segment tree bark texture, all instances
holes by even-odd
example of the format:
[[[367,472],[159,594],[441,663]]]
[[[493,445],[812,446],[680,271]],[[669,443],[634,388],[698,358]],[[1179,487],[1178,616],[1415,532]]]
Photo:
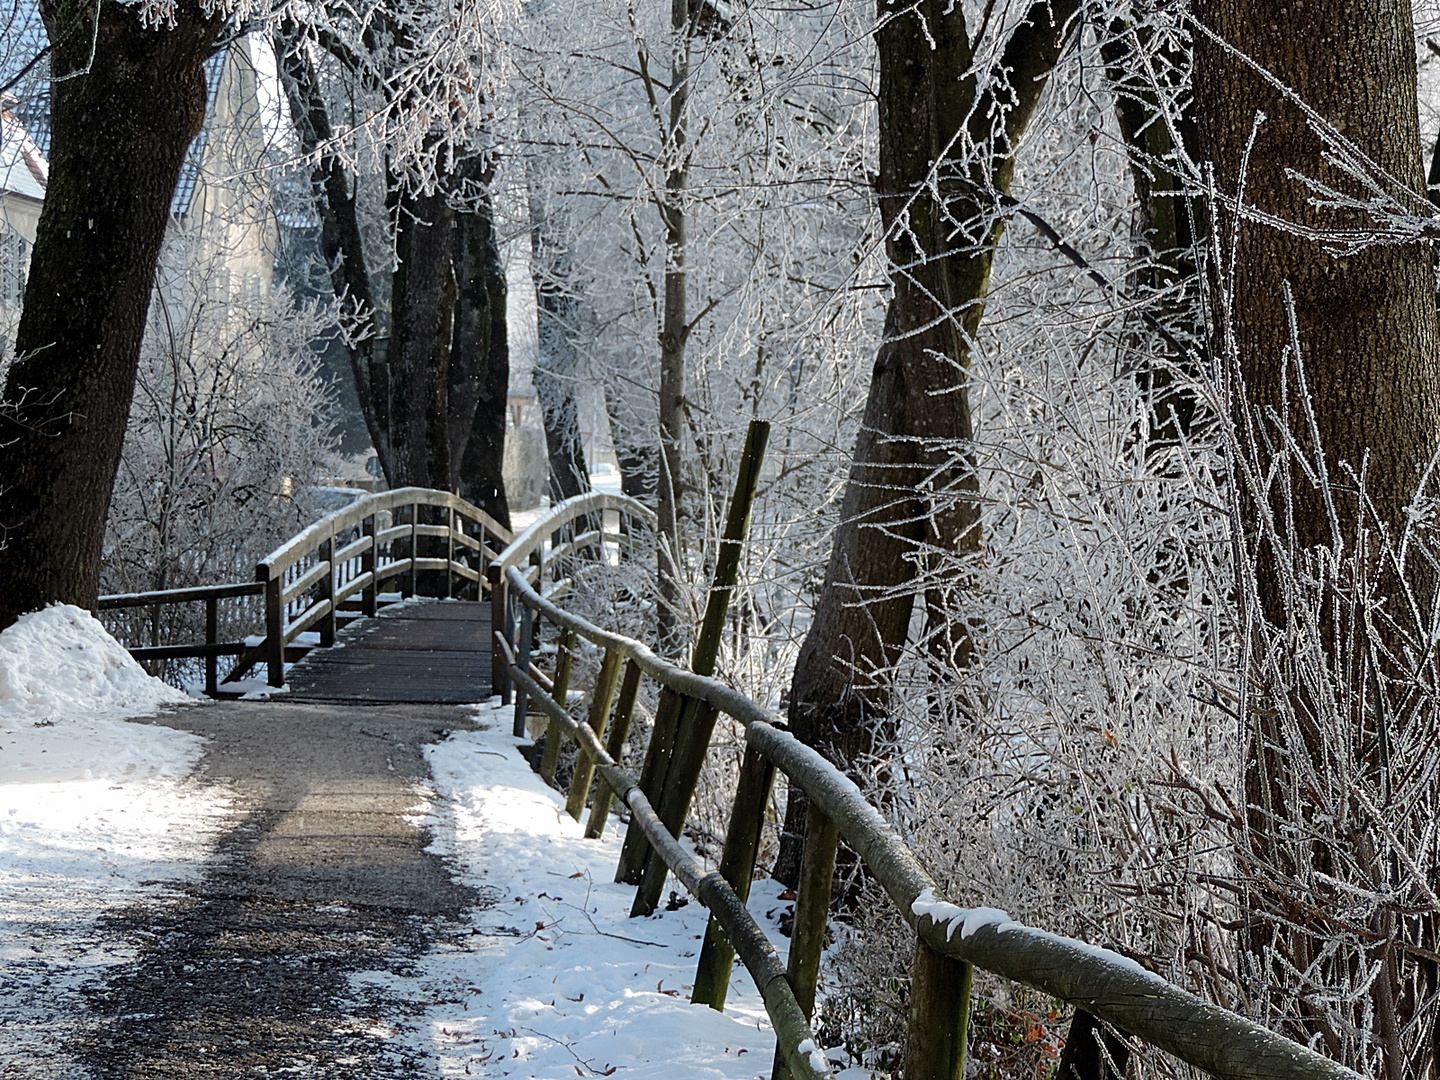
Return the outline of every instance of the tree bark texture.
[[[346,298],[367,334],[350,343],[351,362],[362,412],[388,482],[393,486],[415,485],[456,491],[503,523],[510,521],[502,474],[508,383],[505,274],[494,232],[490,187],[493,165],[481,155],[462,157],[427,190],[415,190],[398,169],[387,177],[387,200],[396,221],[395,267],[390,284],[389,337],[384,339],[357,211],[356,184],[336,154],[325,152],[333,137],[328,109],[303,36],[290,24],[274,39],[283,85],[304,153],[320,153],[313,184],[322,220],[321,244],[336,296]]]
[[[1006,44],[1002,65],[1011,73],[1007,83],[982,88],[972,67],[973,51],[962,8],[945,0],[923,0],[899,14],[879,3],[879,202],[893,289],[822,590],[795,668],[790,695],[790,720],[795,733],[843,767],[864,757],[886,708],[884,673],[897,660],[906,640],[919,576],[926,573],[930,606],[940,612],[943,585],[928,572],[926,549],[953,553],[978,549],[978,485],[968,444],[973,435],[966,379],[972,341],[982,319],[993,254],[1002,226],[991,191],[1009,192],[1015,150],[1062,50],[1077,0],[1039,0]],[[792,790],[776,875],[787,881],[797,870],[803,801]],[[935,619],[930,644],[944,663],[964,665],[970,645],[967,629]]]
[[[1351,489],[1342,465],[1360,469],[1368,457],[1367,489],[1383,523],[1397,530],[1440,436],[1440,370],[1436,369],[1437,321],[1430,251],[1423,245],[1378,245],[1346,257],[1332,257],[1313,239],[1252,221],[1240,221],[1234,260],[1233,304],[1229,314],[1248,406],[1279,408],[1288,398],[1291,429],[1302,448],[1323,450],[1332,479]],[[1416,62],[1410,6],[1399,0],[1288,0],[1282,17],[1273,4],[1259,0],[1196,0],[1198,20],[1289,86],[1384,170],[1419,194],[1426,191],[1416,105]],[[1371,223],[1355,212],[1310,206],[1311,192],[1288,169],[1357,195],[1356,184],[1324,159],[1322,142],[1296,106],[1249,66],[1201,35],[1196,46],[1195,96],[1200,156],[1214,165],[1217,190],[1224,199],[1239,191],[1241,163],[1253,130],[1255,137],[1244,182],[1244,203],[1263,213],[1316,229],[1363,229]],[[1300,342],[1322,446],[1314,448],[1282,356],[1291,340],[1281,281],[1292,288]],[[1332,538],[1321,493],[1297,475],[1293,487],[1294,542],[1301,547],[1330,544]],[[1214,228],[1228,238],[1234,215],[1221,205]],[[1358,509],[1353,498],[1340,507],[1342,522],[1354,523]]]
[[[207,100],[202,63],[223,22],[187,0],[177,4],[174,27],[146,28],[135,7],[110,0],[61,0],[40,5],[50,40],[52,70],[77,74],[52,84],[50,173],[15,344],[17,360],[8,374],[0,417],[0,627],[52,601],[94,607],[103,534],[127,423],[158,255],[170,217],[170,203],[187,148],[203,124]]]
[[[449,487],[509,528],[510,520],[502,470],[504,454],[509,378],[506,275],[494,228],[493,207],[489,193],[490,171],[487,167],[472,190],[473,209],[457,215],[453,259],[458,283],[453,337],[449,358],[449,434],[452,471]]]
[[[1274,468],[1279,479],[1262,491],[1242,490],[1243,550],[1254,561],[1260,614],[1280,633],[1299,616],[1288,576],[1323,548],[1355,558],[1359,533],[1380,528],[1396,538],[1440,438],[1440,377],[1433,255],[1428,243],[1383,244],[1346,255],[1329,254],[1318,240],[1275,225],[1276,219],[1314,230],[1368,230],[1373,222],[1353,209],[1316,206],[1301,176],[1367,198],[1327,157],[1326,147],[1299,107],[1257,70],[1201,32],[1195,48],[1195,102],[1200,156],[1213,165],[1217,198],[1212,229],[1234,247],[1211,272],[1216,352],[1244,382],[1233,400],[1241,453],[1264,476]],[[1297,911],[1327,909],[1335,899],[1324,882],[1351,878],[1361,888],[1385,889],[1364,828],[1331,844],[1303,841],[1310,824],[1332,811],[1323,789],[1384,783],[1383,747],[1408,722],[1434,723],[1403,712],[1378,714],[1367,686],[1409,682],[1401,665],[1340,629],[1354,613],[1327,591],[1318,617],[1328,683],[1307,678],[1259,692],[1247,717],[1246,825],[1237,855],[1247,884],[1244,941],[1257,985],[1296,986],[1287,972],[1304,972],[1304,982],[1366,987],[1340,1026],[1306,999],[1275,996],[1278,1023],[1302,1039],[1317,1033],[1337,1055],[1368,1025],[1389,1080],[1426,1075],[1432,1048],[1421,1036],[1434,985],[1433,964],[1416,965],[1396,948],[1397,918],[1386,909],[1369,928],[1381,943],[1359,963],[1380,966],[1372,976],[1326,954],[1326,930],[1309,931]],[[1416,59],[1411,7],[1403,0],[1288,0],[1283,9],[1262,0],[1196,0],[1197,20],[1292,90],[1392,179],[1381,181],[1418,214],[1426,211],[1416,100]],[[1403,589],[1411,588],[1426,619],[1435,582],[1427,571],[1402,582],[1371,554],[1362,554],[1354,573],[1373,576],[1386,609],[1406,623]],[[1274,459],[1283,424],[1306,456],[1326,463],[1336,520],[1332,527],[1326,494],[1292,462]],[[1313,438],[1295,373],[1292,340],[1297,338],[1314,416]],[[1348,467],[1364,475],[1373,514],[1363,510]],[[1258,524],[1266,509],[1275,516],[1277,538],[1269,540]],[[1236,213],[1236,195],[1269,221]],[[1293,294],[1293,330],[1282,287]],[[1433,929],[1419,932],[1424,947],[1433,948]],[[1293,715],[1299,732],[1276,719]],[[1429,630],[1401,624],[1398,633]],[[1251,683],[1264,688],[1264,670]]]

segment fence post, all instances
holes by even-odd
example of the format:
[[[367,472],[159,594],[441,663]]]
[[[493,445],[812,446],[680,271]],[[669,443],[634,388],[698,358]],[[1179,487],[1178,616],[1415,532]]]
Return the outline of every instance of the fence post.
[[[604,738],[620,669],[620,654],[608,647],[604,653],[590,703],[588,723],[598,738]],[[582,747],[577,756],[567,796],[566,810],[577,822],[581,818],[595,772],[595,762]]]
[[[457,517],[454,507],[447,507],[447,555],[446,578],[446,599],[452,598],[454,591],[454,580],[455,546],[454,533],[457,521]]]
[[[492,560],[486,568],[486,577],[490,586],[491,608],[492,695],[500,695],[502,704],[509,704],[509,678],[503,653],[494,643],[494,635],[498,634],[509,641],[507,587],[499,560]]]
[[[521,604],[521,623],[517,664],[520,670],[528,674],[529,670],[534,619],[534,613],[528,605]],[[526,704],[526,694],[524,688],[517,684],[515,688],[512,733],[514,737],[520,738],[525,736]]]
[[[628,733],[639,686],[641,671],[637,663],[632,659],[627,662],[606,747],[607,752],[614,761],[621,762],[624,745]],[[586,838],[598,838],[603,835],[614,793],[607,783],[602,779],[598,786],[585,832]]]
[[[812,1018],[821,956],[823,950],[838,839],[838,828],[812,802],[807,806],[806,831],[787,967],[787,976],[797,1000],[807,1019]],[[778,1047],[772,1072],[772,1080],[784,1080],[791,1074]]]
[[[362,519],[361,530],[363,536],[368,536],[371,540],[370,546],[361,553],[361,573],[370,573],[370,582],[362,589],[361,598],[362,613],[367,617],[374,617],[377,609],[377,584],[375,573],[378,563],[378,550],[375,542],[376,526],[376,517],[372,514]]]
[[[664,780],[664,772],[673,751],[680,712],[684,699],[670,687],[662,687],[656,709],[655,721],[637,785],[652,805],[658,802],[660,789]],[[615,877],[616,882],[631,885],[640,885],[649,848],[642,829],[632,820],[625,837]]]
[[[720,872],[742,903],[748,900],[765,813],[775,774],[775,765],[747,744],[721,856]],[[709,919],[697,969],[691,1001],[696,1004],[706,1004],[718,1011],[723,1011],[735,952],[713,914]]]
[[[749,426],[722,537],[701,630],[692,651],[691,670],[706,677],[713,674],[726,617],[738,573],[742,545],[748,526],[770,427],[767,421],[752,420]],[[704,712],[689,701],[681,707],[672,751],[663,757],[657,752],[652,787],[643,789],[673,834],[682,826],[713,729],[714,714],[711,710],[707,727]],[[630,883],[639,865],[644,864],[641,890],[631,914],[649,914],[663,890],[665,868],[662,860],[654,854],[632,818],[616,879]],[[675,767],[682,759],[690,763],[683,769]],[[706,744],[689,748],[692,741]]]
[[[574,632],[562,628],[557,645],[557,658],[552,687],[552,698],[561,710],[567,710],[568,685],[573,661]],[[559,722],[551,719],[547,729],[540,770],[541,777],[547,784],[553,784],[560,752],[566,734]]]
[[[967,1041],[973,969],[971,964],[937,953],[917,936],[911,974],[910,1005],[904,1060],[904,1076],[910,1080],[963,1080]]]
[[[279,687],[284,686],[284,646],[283,633],[284,613],[282,600],[283,594],[283,572],[273,577],[263,577],[269,573],[269,568],[262,564],[260,570],[265,586],[266,655],[268,682],[270,686]]]
[[[418,572],[416,566],[416,560],[418,553],[418,537],[417,530],[419,514],[419,503],[411,503],[410,508],[410,522],[409,575],[410,583],[409,592],[403,595],[411,597],[418,597]]]
[[[218,600],[215,596],[206,597],[206,645],[214,647],[218,642]],[[215,697],[218,693],[218,656],[212,652],[206,658],[206,696]]]
[[[329,648],[333,646],[336,632],[335,591],[336,568],[333,557],[335,546],[333,529],[330,536],[318,544],[317,559],[328,563],[328,571],[318,584],[319,594],[317,602],[328,603],[329,609],[319,622],[320,646]]]

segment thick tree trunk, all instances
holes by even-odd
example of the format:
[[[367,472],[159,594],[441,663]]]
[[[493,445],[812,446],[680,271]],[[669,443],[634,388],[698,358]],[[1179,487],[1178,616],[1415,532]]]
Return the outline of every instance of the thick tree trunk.
[[[503,464],[509,380],[506,276],[495,233],[492,202],[488,193],[489,173],[478,161],[470,163],[474,182],[467,197],[475,204],[455,219],[453,263],[458,287],[449,364],[449,441],[452,469],[449,487],[509,528],[510,519],[503,477]]]
[[[388,347],[392,411],[390,437],[394,457],[386,471],[390,485],[449,489],[451,482],[449,367],[456,300],[455,236],[459,225],[444,189],[428,194],[399,193],[395,267],[391,293],[391,331]]]
[[[110,0],[63,0],[42,5],[56,71],[77,73],[52,85],[50,174],[15,345],[16,361],[9,373],[0,410],[0,628],[21,614],[55,601],[92,608],[97,594],[102,538],[128,417],[156,265],[183,156],[204,121],[206,101],[203,61],[223,22],[187,0],[177,4],[174,27],[145,28],[135,7]]]
[[[1397,675],[1406,698],[1412,685],[1393,646],[1406,632],[1428,635],[1428,626],[1408,627],[1403,591],[1410,588],[1427,619],[1435,583],[1427,570],[1400,581],[1373,551],[1356,555],[1359,532],[1385,530],[1395,539],[1440,438],[1440,370],[1432,252],[1422,243],[1376,245],[1346,256],[1329,255],[1318,240],[1270,223],[1278,220],[1314,230],[1363,233],[1373,225],[1364,213],[1317,205],[1299,175],[1369,199],[1327,156],[1327,149],[1298,106],[1252,67],[1202,33],[1195,38],[1195,101],[1201,159],[1213,163],[1219,202],[1213,229],[1235,247],[1212,272],[1217,353],[1243,381],[1234,398],[1241,451],[1263,477],[1276,467],[1280,478],[1264,492],[1241,490],[1245,521],[1255,527],[1239,545],[1254,560],[1260,612],[1274,628],[1296,627],[1295,599],[1314,607],[1297,582],[1317,577],[1304,567],[1321,548],[1355,559],[1354,575],[1375,581],[1387,614],[1399,620],[1396,635],[1375,651],[1340,630],[1353,612],[1328,592],[1318,603],[1327,682],[1317,674],[1252,699],[1245,784],[1248,832],[1237,855],[1247,878],[1245,938],[1257,986],[1295,987],[1289,972],[1302,971],[1307,984],[1367,985],[1348,1021],[1334,1026],[1302,995],[1297,1004],[1275,997],[1295,1035],[1320,1034],[1333,1054],[1369,1024],[1389,1078],[1425,1074],[1428,1047],[1415,1047],[1408,1026],[1424,1003],[1403,985],[1393,916],[1384,913],[1371,928],[1380,942],[1362,963],[1379,962],[1379,973],[1366,977],[1327,957],[1329,929],[1310,934],[1296,911],[1322,910],[1349,893],[1318,895],[1319,881],[1349,878],[1357,889],[1386,889],[1367,849],[1366,827],[1327,843],[1304,839],[1356,785],[1383,785],[1388,774],[1381,748],[1409,723],[1434,720],[1375,709]],[[1197,19],[1291,89],[1374,162],[1382,181],[1416,213],[1426,212],[1417,116],[1415,43],[1409,0],[1291,0],[1281,18],[1266,0],[1196,0]],[[1324,492],[1292,461],[1275,461],[1281,423],[1309,458],[1323,459],[1331,484]],[[1298,390],[1291,344],[1297,338],[1313,410],[1317,444]],[[1361,509],[1350,470],[1363,474],[1373,513]],[[1268,221],[1236,216],[1232,200],[1243,185],[1243,202]],[[1278,536],[1269,540],[1258,522],[1266,509],[1273,513]],[[1377,614],[1382,639],[1392,633]],[[1299,732],[1278,718],[1293,715]]]
[[[532,378],[542,412],[547,445],[552,503],[589,491],[588,472],[580,426],[577,393],[582,372],[576,337],[583,330],[593,330],[591,315],[583,301],[575,295],[567,223],[562,212],[547,206],[538,179],[538,167],[531,165],[534,174],[529,190],[532,252],[532,275],[536,291],[539,356]]]
[[[1265,225],[1241,221],[1234,258],[1232,329],[1249,405],[1279,407],[1296,389],[1281,358],[1291,341],[1281,282],[1289,282],[1322,445],[1332,477],[1346,484],[1342,464],[1360,470],[1368,454],[1367,490],[1385,524],[1397,529],[1440,435],[1440,369],[1436,369],[1437,321],[1429,250],[1419,244],[1374,246],[1350,257],[1330,257],[1316,240]],[[1389,174],[1419,193],[1425,190],[1416,108],[1416,64],[1410,6],[1402,0],[1350,0],[1293,2],[1282,20],[1263,0],[1198,0],[1199,20],[1288,85]],[[1215,164],[1217,189],[1223,198],[1236,193],[1247,142],[1256,131],[1244,184],[1245,202],[1259,212],[1316,229],[1363,229],[1370,223],[1354,212],[1314,207],[1310,189],[1286,173],[1291,170],[1346,191],[1356,185],[1324,159],[1323,145],[1297,107],[1252,69],[1202,36],[1196,46],[1195,99],[1201,157]],[[1323,494],[1296,477],[1293,537],[1302,548],[1331,542]],[[1299,445],[1311,448],[1309,433],[1299,409],[1289,411]],[[1217,231],[1228,238],[1232,216],[1222,209]],[[1340,508],[1343,522],[1354,522],[1357,508],[1352,501]]]
[[[968,392],[969,344],[980,324],[1000,222],[985,194],[991,186],[1008,192],[1017,145],[1063,47],[1076,0],[1037,1],[1007,44],[1003,64],[1011,73],[1008,87],[980,90],[972,65],[973,53],[962,9],[946,0],[922,0],[916,9],[898,14],[879,4],[880,112],[879,200],[893,291],[817,611],[795,666],[790,697],[791,730],[843,767],[865,757],[886,710],[885,675],[905,644],[914,602],[914,583],[927,560],[923,550],[973,551],[979,546],[977,480],[966,445],[972,437]],[[775,876],[793,882],[803,831],[803,801],[792,791]],[[964,664],[971,645],[965,628],[933,621],[930,644],[946,663]],[[979,149],[961,158],[964,133]]]

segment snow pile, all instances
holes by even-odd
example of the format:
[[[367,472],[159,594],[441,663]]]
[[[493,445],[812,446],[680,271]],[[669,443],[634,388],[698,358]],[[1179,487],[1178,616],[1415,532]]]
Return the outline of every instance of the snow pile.
[[[183,777],[189,773],[199,753],[200,741],[191,735],[150,726],[123,723],[125,718],[152,715],[163,705],[190,701],[183,693],[148,675],[90,613],[71,605],[54,605],[23,616],[0,635],[0,784],[17,781],[32,783],[94,778]]]
[[[489,730],[459,733],[426,750],[438,794],[429,824],[437,840],[431,849],[449,857],[460,879],[485,897],[460,933],[420,960],[421,973],[413,981],[378,972],[360,978],[426,1006],[419,1028],[394,1036],[415,1043],[435,1060],[440,1076],[564,1078],[613,1074],[633,1080],[684,1077],[747,1080],[769,1073],[776,1042],[759,993],[737,961],[724,1014],[688,1002],[708,914],[695,899],[645,920],[627,918],[635,890],[612,882],[624,830],[612,819],[603,840],[584,840],[583,827],[564,812],[563,797],[542,783],[518,754],[506,708],[484,714]],[[784,907],[774,882],[756,881],[749,907],[782,951],[787,943],[773,924]]]
[[[183,693],[148,675],[90,613],[72,605],[57,604],[23,616],[0,635],[0,718],[60,719],[75,712],[125,716],[150,715],[159,705],[187,700]]]

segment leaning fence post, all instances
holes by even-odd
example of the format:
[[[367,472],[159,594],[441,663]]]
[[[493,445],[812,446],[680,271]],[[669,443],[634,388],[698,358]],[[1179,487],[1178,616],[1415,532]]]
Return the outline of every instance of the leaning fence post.
[[[551,695],[556,704],[563,710],[567,709],[568,686],[573,660],[574,633],[568,629],[562,629],[557,643],[557,657]],[[546,734],[539,775],[548,783],[553,784],[565,733],[560,723],[551,717]]]
[[[659,789],[663,786],[665,769],[673,751],[680,710],[684,700],[677,692],[668,687],[663,687],[660,694],[650,739],[638,782],[641,791],[652,804],[659,802]],[[640,885],[649,847],[642,829],[636,826],[633,820],[626,834],[615,878],[617,882],[632,885]]]
[[[973,971],[970,963],[939,954],[917,936],[911,972],[910,1003],[903,1073],[908,1080],[963,1080],[967,1041]]]
[[[714,671],[728,608],[738,574],[742,545],[748,526],[769,433],[769,422],[753,420],[749,426],[717,558],[705,614],[691,657],[691,671],[709,677]],[[690,741],[702,738],[707,746],[714,719],[713,712],[709,715],[710,727],[701,732],[706,713],[690,701],[677,708],[679,718],[672,751],[663,757],[656,753],[653,787],[643,790],[673,833],[682,826],[699,774],[699,765],[676,768],[677,761],[703,762],[705,748],[686,749]],[[633,914],[649,914],[663,889],[665,871],[663,861],[654,855],[632,818],[616,880],[631,881],[640,865],[645,867]]]
[[[838,833],[837,826],[811,801],[807,807],[806,830],[787,966],[787,976],[799,1004],[807,1019],[812,1018],[830,902]],[[788,1067],[777,1047],[771,1080],[781,1080],[789,1076]]]
[[[621,762],[625,740],[627,737],[640,682],[641,670],[636,662],[632,659],[627,662],[606,746],[607,752],[614,761]],[[598,838],[603,834],[614,793],[608,784],[602,779],[597,789],[585,834],[587,838]]]
[[[742,903],[748,900],[765,813],[775,774],[775,765],[747,744],[743,760],[721,858],[720,872]],[[719,921],[712,915],[709,919],[697,969],[691,1001],[723,1012],[735,951],[721,929]]]
[[[598,737],[604,737],[619,674],[620,654],[612,648],[607,648],[604,653],[590,704],[588,724]],[[595,772],[595,761],[582,747],[577,755],[567,796],[566,810],[576,821],[580,820]]]
[[[534,626],[534,613],[528,605],[521,604],[521,625],[518,646],[519,653],[517,663],[521,671],[529,673],[532,638]],[[512,733],[514,737],[520,738],[525,736],[526,706],[527,702],[524,687],[517,684],[515,689]]]

